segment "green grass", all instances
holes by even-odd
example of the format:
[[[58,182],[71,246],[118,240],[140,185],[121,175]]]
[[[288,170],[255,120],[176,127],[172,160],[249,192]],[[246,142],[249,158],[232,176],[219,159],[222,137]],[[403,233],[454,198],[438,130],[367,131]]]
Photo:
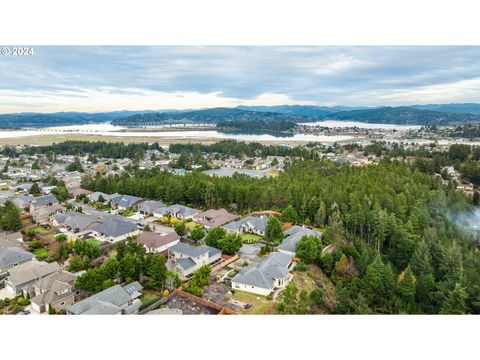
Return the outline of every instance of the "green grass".
[[[90,243],[94,245],[98,245],[102,243],[103,242],[97,239],[93,238],[88,240],[86,240]]]
[[[243,314],[261,314],[272,304],[272,300],[269,300],[264,296],[259,295],[242,291],[234,290],[235,294],[231,298],[238,301],[253,305],[248,309],[246,309],[240,312]]]
[[[35,226],[27,230],[30,232],[30,233],[35,235],[40,234],[44,234],[50,231],[40,226]]]
[[[120,215],[127,217],[128,217],[132,216],[136,214],[136,211],[129,209],[123,211],[122,212],[121,210]]]
[[[241,237],[243,242],[249,244],[255,243],[261,240],[262,238],[261,236],[254,234],[242,234]]]
[[[48,249],[44,248],[40,248],[33,251],[33,254],[37,257],[44,258],[48,256]]]
[[[140,309],[141,310],[145,309],[146,308],[157,301],[161,299],[162,297],[155,293],[156,292],[145,290],[147,291],[144,291],[141,297],[141,301],[142,303]]]
[[[196,222],[192,221],[189,221],[185,223],[185,226],[190,230],[191,230],[198,226],[202,226]]]

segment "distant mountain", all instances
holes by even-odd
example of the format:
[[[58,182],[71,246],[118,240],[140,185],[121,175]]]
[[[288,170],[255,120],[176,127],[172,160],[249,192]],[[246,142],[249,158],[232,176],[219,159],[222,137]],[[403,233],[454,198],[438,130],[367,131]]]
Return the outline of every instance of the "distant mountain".
[[[450,104],[436,104],[420,105],[416,105],[410,106],[422,110],[430,110],[443,112],[450,113],[468,113],[476,115],[480,115],[480,104],[472,103],[454,103]]]
[[[298,115],[302,116],[309,117],[316,119],[322,119],[331,114],[342,111],[348,111],[352,110],[365,109],[365,107],[359,107],[337,106],[330,107],[322,106],[298,105],[281,105],[277,106],[239,106],[236,108],[250,111],[271,112]]]
[[[186,123],[215,123],[226,121],[264,121],[269,122],[273,121],[294,123],[303,122],[314,121],[314,118],[299,115],[289,114],[284,114],[272,112],[252,111],[235,108],[213,108],[211,109],[197,110],[184,112],[154,113],[150,113],[138,114],[118,119],[111,122],[115,125],[127,126],[131,127],[163,124]]]
[[[0,128],[29,128],[27,127],[37,128],[59,126],[77,125],[95,123],[109,122],[114,119],[118,119],[140,113],[137,111],[112,111],[114,112],[95,113],[73,112],[63,112],[46,114],[42,113],[26,113],[0,114]]]
[[[421,110],[414,107],[385,107],[369,109],[338,112],[327,116],[328,119],[343,120],[349,120],[369,123],[386,124],[399,124],[422,125],[440,125],[459,124],[469,122],[480,122],[480,116],[471,114],[459,113],[450,113],[428,110]]]

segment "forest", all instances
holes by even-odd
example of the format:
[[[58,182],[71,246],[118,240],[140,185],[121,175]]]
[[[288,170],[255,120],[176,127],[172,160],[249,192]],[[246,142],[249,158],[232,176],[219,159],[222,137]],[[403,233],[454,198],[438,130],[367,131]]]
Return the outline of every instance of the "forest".
[[[209,153],[207,154],[218,153],[227,157],[234,156],[232,157],[242,158],[245,156],[252,157],[257,156],[261,157],[272,156],[284,156],[308,158],[313,158],[318,157],[316,154],[306,149],[299,147],[290,147],[278,145],[264,145],[257,142],[240,142],[233,140],[225,140],[209,145],[188,143],[190,144],[172,144],[168,147],[170,152],[179,154],[184,151],[188,153]]]
[[[158,143],[149,144],[147,143],[128,143],[130,144],[99,141],[97,142],[70,140],[50,145],[34,147],[30,147],[24,150],[26,154],[30,155],[37,154],[56,154],[82,156],[88,154],[98,157],[109,158],[121,158],[142,159],[144,155],[145,150],[154,150],[163,151]],[[12,148],[4,147],[3,151],[5,156],[10,154]]]
[[[293,123],[285,121],[273,121],[263,120],[241,121],[231,120],[229,121],[223,121],[217,122],[216,127],[220,130],[226,130],[249,131],[253,131],[257,132],[260,131],[279,132],[283,132],[294,129],[296,125]]]
[[[446,187],[436,178],[416,167],[397,160],[383,160],[377,165],[362,167],[352,167],[317,159],[305,160],[293,160],[278,177],[256,179],[241,175],[225,178],[211,177],[197,171],[179,176],[153,169],[108,177],[85,177],[83,185],[86,189],[111,193],[117,192],[188,205],[203,209],[223,207],[242,214],[257,210],[276,210],[290,213],[289,220],[301,224],[311,224],[323,229],[325,233],[323,243],[335,244],[335,252],[323,256],[316,250],[306,251],[305,262],[317,264],[336,286],[336,313],[480,313],[480,256],[477,250],[477,235],[457,226],[452,220],[455,215],[469,212],[472,208],[472,199],[456,190],[452,181]]]

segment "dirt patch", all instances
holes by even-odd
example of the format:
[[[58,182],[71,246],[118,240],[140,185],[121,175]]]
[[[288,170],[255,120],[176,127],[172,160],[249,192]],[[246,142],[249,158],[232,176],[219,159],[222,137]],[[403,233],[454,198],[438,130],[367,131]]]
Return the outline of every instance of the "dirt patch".
[[[174,311],[178,313],[178,309],[185,315],[215,315],[219,313],[219,311],[214,309],[198,303],[184,298],[179,296],[174,295],[162,308],[175,309]]]

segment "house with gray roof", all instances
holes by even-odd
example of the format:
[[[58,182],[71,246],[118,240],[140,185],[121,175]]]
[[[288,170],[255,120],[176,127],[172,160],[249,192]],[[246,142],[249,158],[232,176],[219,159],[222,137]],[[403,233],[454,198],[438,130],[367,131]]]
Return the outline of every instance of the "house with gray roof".
[[[148,200],[139,204],[138,209],[139,213],[144,216],[146,216],[154,213],[156,209],[162,208],[167,206],[163,203],[164,202],[152,200]]]
[[[194,216],[193,220],[203,225],[207,230],[211,228],[221,226],[231,222],[239,218],[239,216],[234,214],[229,213],[226,209],[210,209],[206,211],[199,213]]]
[[[60,203],[54,195],[50,194],[50,195],[43,196],[35,198],[31,201],[30,206],[30,212],[44,208],[50,207],[54,205],[58,205]]]
[[[29,211],[30,205],[34,198],[32,195],[20,195],[12,198],[11,201],[19,208],[24,211]]]
[[[17,231],[18,232],[0,232],[0,248],[16,247],[19,248],[23,242],[23,236],[21,232]]]
[[[138,235],[141,231],[135,223],[118,219],[119,218],[112,218],[110,219],[102,219],[100,224],[91,227],[92,234],[100,240],[114,243],[120,241],[125,240],[129,237]]]
[[[143,287],[136,281],[122,287],[121,285],[116,285],[100,292],[74,304],[67,307],[66,309],[67,315],[109,315],[132,314],[137,313],[141,304],[140,298]]]
[[[31,211],[30,215],[34,223],[40,224],[48,222],[53,215],[65,211],[66,209],[65,207],[57,203],[50,206],[38,208],[33,211]]]
[[[87,197],[90,201],[97,202],[99,201],[100,196],[102,196],[104,200],[104,202],[108,202],[109,201],[113,198],[119,195],[117,194],[110,195],[102,192],[97,191],[87,195]]]
[[[59,311],[74,303],[76,299],[80,296],[80,291],[76,291],[74,287],[76,276],[72,273],[62,270],[51,274],[43,278],[38,281],[23,288],[24,297],[30,296],[32,309],[39,313],[48,312],[50,305],[54,311]]]
[[[3,275],[9,272],[10,269],[21,264],[31,261],[36,257],[31,253],[18,247],[5,247],[0,249],[0,275]]]
[[[284,232],[284,238],[282,242],[278,247],[277,250],[283,253],[288,254],[294,256],[299,242],[305,236],[314,236],[320,238],[324,235],[319,231],[296,225],[291,227],[291,228]]]
[[[139,197],[128,195],[116,195],[118,196],[112,198],[111,201],[111,205],[113,208],[117,208],[120,210],[124,210],[128,209],[135,208],[142,202],[146,200]]]
[[[77,212],[70,211],[65,213],[55,214],[52,218],[52,224],[55,226],[60,227],[60,231],[64,232],[69,238],[77,239],[76,238],[82,235],[96,225],[102,224],[98,217]]]
[[[16,266],[9,270],[9,276],[5,280],[5,289],[12,294],[18,295],[23,288],[38,281],[44,277],[61,270],[60,265],[56,262],[49,263],[32,260]]]
[[[164,214],[168,214],[169,217],[173,217],[184,220],[193,219],[193,217],[199,213],[199,211],[195,209],[185,206],[178,204],[176,204],[171,206],[159,208],[154,211],[153,215],[156,217],[161,218]]]
[[[248,233],[255,234],[260,236],[264,236],[266,228],[268,221],[268,216],[263,215],[258,217],[256,216],[249,216],[243,219],[229,223],[223,226],[226,231],[230,233],[239,233],[237,234]]]
[[[257,266],[249,266],[244,268],[232,278],[232,289],[244,291],[260,295],[266,296],[268,295],[277,288],[283,288],[287,283],[289,273],[289,269],[293,256],[284,253],[276,252],[272,252]]]
[[[168,255],[169,263],[166,264],[183,279],[187,279],[199,268],[204,265],[212,265],[221,261],[221,250],[216,248],[204,245],[198,246],[194,246],[180,242],[168,248]]]

